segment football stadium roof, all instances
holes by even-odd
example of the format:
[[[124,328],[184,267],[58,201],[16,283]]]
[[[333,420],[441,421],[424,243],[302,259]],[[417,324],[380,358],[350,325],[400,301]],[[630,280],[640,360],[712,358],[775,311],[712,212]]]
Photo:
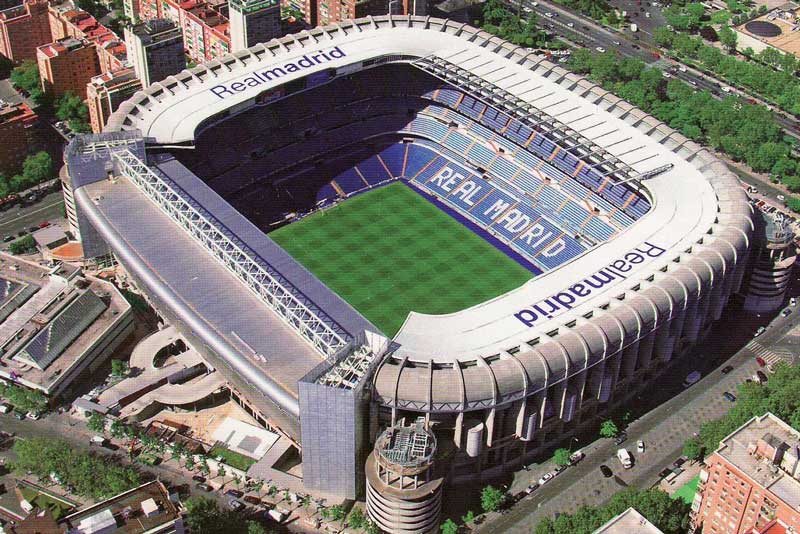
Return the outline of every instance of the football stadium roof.
[[[142,91],[120,106],[109,122],[108,131],[141,131],[149,145],[191,145],[199,129],[247,109],[273,87],[334,67],[339,75],[387,62],[406,62],[518,115],[535,116],[549,136],[570,152],[591,147],[590,153],[617,169],[631,180],[640,182],[652,206],[649,212],[619,234],[572,261],[488,302],[448,315],[433,316],[411,313],[394,340],[400,345],[393,357],[446,362],[513,353],[554,337],[559,341],[540,353],[547,361],[544,374],[557,374],[570,366],[567,355],[600,352],[637,329],[671,316],[673,302],[686,302],[749,246],[749,205],[734,178],[708,151],[591,82],[518,47],[463,24],[429,18],[384,16],[345,22],[285,37],[179,73]],[[286,327],[273,329],[269,309],[248,292],[237,264],[206,266],[212,254],[219,258],[234,251],[237,262],[243,257],[242,240],[253,250],[269,248],[270,239],[243,222],[241,227],[219,226],[232,215],[230,207],[201,206],[204,210],[220,209],[216,222],[197,231],[180,229],[174,213],[192,213],[195,221],[206,216],[196,209],[203,184],[196,180],[180,208],[157,208],[153,202],[172,202],[176,197],[169,183],[129,158],[117,159],[132,174],[147,173],[138,186],[100,181],[78,189],[75,198],[117,253],[162,297],[181,309],[182,319],[251,382],[256,383],[290,412],[297,414],[295,375],[316,365],[321,357],[305,350],[282,350],[302,344]],[[340,329],[352,335],[336,305],[328,309],[316,302],[331,321],[300,302],[305,314],[324,327],[313,335],[335,339],[328,349],[342,346]],[[250,321],[258,345],[278,347],[266,361],[256,362],[250,338],[243,344],[240,334]],[[229,235],[225,252],[203,250],[198,235],[205,231]],[[676,264],[690,266],[673,274],[667,266]],[[153,263],[173,266],[151,273]],[[298,282],[301,293],[311,286],[307,280]],[[604,314],[609,305],[624,311]],[[362,317],[350,325],[368,324]],[[577,325],[580,332],[574,336],[569,330]],[[258,270],[257,261],[247,269]]]

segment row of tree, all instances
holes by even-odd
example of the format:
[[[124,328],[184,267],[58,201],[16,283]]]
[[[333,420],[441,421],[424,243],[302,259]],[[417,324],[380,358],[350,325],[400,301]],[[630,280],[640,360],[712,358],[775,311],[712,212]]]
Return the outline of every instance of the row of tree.
[[[595,20],[609,25],[616,26],[621,20],[612,6],[605,0],[555,0],[559,3],[571,9],[579,12]]]
[[[742,103],[738,98],[730,97],[718,100],[706,91],[696,91],[684,82],[675,79],[665,80],[660,69],[645,67],[643,62],[634,59],[618,58],[612,51],[601,54],[578,49],[572,55],[570,63],[572,69],[586,75],[621,97],[644,110],[695,141],[725,153],[734,160],[744,162],[757,172],[768,172],[781,179],[791,187],[800,186],[798,161],[791,154],[792,147],[775,121],[773,115],[766,107]]]
[[[28,93],[35,105],[44,108],[45,114],[49,114],[52,108],[58,120],[68,122],[71,131],[78,133],[85,133],[91,131],[89,124],[89,111],[83,99],[69,92],[54,102],[42,89],[41,81],[37,63],[33,61],[26,61],[11,71],[10,79],[14,86]]]
[[[31,188],[45,181],[52,179],[54,174],[53,163],[51,156],[47,152],[41,151],[34,154],[27,156],[23,163],[22,172],[9,178],[0,173],[0,198],[4,198],[13,193],[17,193]]]
[[[743,87],[763,97],[789,113],[800,114],[800,81],[795,75],[800,69],[800,60],[791,54],[786,54],[770,49],[752,55],[756,62],[744,61],[724,52],[718,48],[704,43],[701,38],[670,31],[665,28],[659,28],[654,31],[654,40],[658,45],[671,50],[680,58],[692,60],[706,70],[736,86]],[[718,34],[721,41],[727,48],[734,49],[736,45],[736,34],[729,28],[723,27]]]
[[[628,488],[615,494],[605,506],[582,506],[573,514],[562,514],[556,519],[546,518],[537,523],[534,534],[590,534],[617,515],[632,507],[638,511],[665,534],[682,534],[688,531],[690,506],[680,499],[673,499],[666,493],[658,489],[642,490]]]
[[[195,532],[207,534],[228,534],[232,533],[267,534],[267,530],[260,524],[254,521],[247,520],[240,514],[229,509],[221,509],[216,501],[210,498],[202,496],[195,496],[188,499],[183,503],[187,513],[186,522],[191,532]]]
[[[743,383],[738,388],[737,401],[726,415],[720,419],[701,424],[699,436],[688,440],[684,445],[684,454],[692,459],[698,460],[714,451],[719,445],[722,439],[753,417],[762,415],[767,412],[771,412],[795,428],[800,428],[800,367],[790,366],[782,362],[775,366],[774,372],[764,386],[754,382]]]
[[[47,399],[44,394],[40,391],[27,388],[13,384],[7,385],[0,384],[0,397],[7,400],[18,410],[24,412],[42,412],[46,410],[47,406]]]
[[[67,441],[47,438],[32,438],[23,440],[16,440],[13,448],[16,458],[13,464],[14,470],[20,473],[33,473],[41,479],[47,479],[54,475],[62,484],[72,487],[74,493],[100,501],[142,484],[140,474],[132,467],[110,464],[107,459],[85,451],[72,448]]]
[[[504,3],[499,0],[488,0],[483,6],[481,13],[481,20],[475,21],[475,24],[488,32],[498,36],[514,44],[529,47],[547,47],[553,44],[548,34],[537,27],[537,17],[535,13],[529,13],[523,18],[509,10]]]

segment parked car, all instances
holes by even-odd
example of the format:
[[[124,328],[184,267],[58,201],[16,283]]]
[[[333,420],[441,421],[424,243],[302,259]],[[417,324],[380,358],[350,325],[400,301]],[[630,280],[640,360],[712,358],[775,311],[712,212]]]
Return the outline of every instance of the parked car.
[[[571,454],[569,460],[570,458],[570,463],[573,465],[579,462],[585,457],[585,453],[584,453],[580,450],[578,450]]]
[[[727,374],[734,370],[734,367],[730,365],[727,365],[721,370],[722,374]]]
[[[553,472],[548,472],[543,475],[538,481],[538,483],[540,486],[545,484],[554,478],[554,476],[555,476]]]
[[[638,440],[637,443],[637,452],[640,453],[644,453],[645,449],[645,445],[643,440]]]
[[[528,486],[525,491],[526,494],[530,494],[540,487],[540,484],[536,483],[535,483]]]
[[[29,411],[26,415],[27,418],[33,420],[38,420],[41,418],[41,414],[39,412],[33,411]]]
[[[764,333],[766,331],[766,327],[762,326],[760,326],[756,331],[753,336],[753,337],[757,337]]]
[[[3,238],[3,242],[8,243],[15,240],[15,237],[12,235],[8,235]]]
[[[242,497],[243,496],[243,492],[239,490],[233,489],[229,489],[224,492],[225,495],[238,499]]]
[[[606,51],[603,47],[597,46],[595,50],[601,53],[605,53]]]
[[[612,470],[606,465],[602,464],[604,465],[600,465],[600,468],[601,472],[605,478],[609,478],[614,475],[613,474]]]
[[[0,404],[0,413],[5,414],[9,413],[13,410],[13,406],[7,403],[4,403]]]
[[[791,309],[787,308],[781,312],[781,316],[784,317],[786,317],[792,313]]]
[[[727,400],[731,402],[735,402],[736,400],[736,396],[731,393],[726,391],[726,392],[723,393],[723,397]]]
[[[51,224],[49,221],[44,221],[38,224],[38,228],[43,229],[41,228],[46,228],[52,225]]]
[[[633,467],[633,460],[629,452],[626,448],[620,448],[617,452],[617,459],[621,462],[622,466],[626,469]]]
[[[206,482],[206,478],[204,476],[200,475],[194,475],[191,479],[197,482],[202,483]]]
[[[702,376],[699,371],[693,371],[687,375],[683,383],[683,387],[686,388],[691,386],[696,383],[700,380]]]
[[[627,433],[623,431],[623,432],[618,435],[615,439],[615,444],[619,445],[623,443],[627,440]]]
[[[212,487],[209,485],[205,483],[197,483],[196,486],[199,489],[203,491],[208,492],[212,491]]]
[[[793,296],[790,300],[790,306],[796,306],[797,302],[797,299],[794,297]]]
[[[13,414],[16,419],[22,421],[26,419],[26,414],[22,412],[18,411],[14,411],[14,414]]]
[[[228,504],[229,508],[234,511],[237,512],[243,509],[245,506],[244,504],[236,499],[229,499]]]

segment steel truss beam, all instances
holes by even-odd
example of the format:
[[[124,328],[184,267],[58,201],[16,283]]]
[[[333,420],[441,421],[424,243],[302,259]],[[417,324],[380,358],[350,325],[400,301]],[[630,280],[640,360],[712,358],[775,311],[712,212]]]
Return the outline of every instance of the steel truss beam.
[[[118,163],[119,171],[131,181],[166,214],[215,257],[217,261],[240,280],[284,321],[326,358],[332,358],[349,340],[349,335],[336,323],[271,266],[228,230],[211,214],[185,194],[181,188],[166,177],[159,176],[127,149],[112,152],[113,159]]]

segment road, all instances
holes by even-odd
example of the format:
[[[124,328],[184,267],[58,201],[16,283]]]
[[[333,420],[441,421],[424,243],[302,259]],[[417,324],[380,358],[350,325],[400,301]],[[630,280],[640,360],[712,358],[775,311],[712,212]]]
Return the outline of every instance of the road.
[[[652,37],[651,30],[665,22],[659,10],[645,5],[642,9],[651,13],[650,19],[641,15],[632,19],[642,28],[636,34],[630,33],[628,25],[622,31],[610,30],[579,14],[547,0],[522,0],[523,9],[527,12],[535,12],[539,18],[540,26],[550,30],[574,44],[596,49],[613,50],[623,57],[639,59],[666,72],[670,69],[675,69],[674,76],[694,86],[699,90],[707,90],[716,98],[721,99],[728,95],[720,89],[728,84],[690,67],[686,68],[686,72],[677,71],[680,63],[672,60],[653,56],[654,52],[661,54],[650,41]],[[778,110],[773,109],[776,122],[790,135],[800,139],[800,121]],[[616,0],[616,6],[631,13],[636,0]],[[760,104],[770,106],[759,98],[733,88],[731,94],[754,100]],[[516,8],[517,3],[512,0],[505,0],[510,7]]]
[[[0,237],[11,235],[17,236],[19,232],[28,230],[45,221],[55,222],[64,218],[63,209],[64,204],[62,191],[56,191],[46,195],[39,201],[30,205],[16,205],[0,213]],[[3,248],[9,246],[4,243]]]
[[[639,399],[646,413],[634,421],[627,429],[628,439],[625,445],[635,458],[634,468],[624,470],[615,456],[618,446],[611,440],[600,439],[582,449],[587,455],[583,461],[567,470],[520,502],[503,515],[495,514],[477,529],[482,532],[529,532],[538,519],[559,513],[574,512],[580,505],[602,505],[616,492],[626,486],[649,488],[659,481],[658,473],[682,454],[682,443],[697,431],[701,422],[721,417],[733,405],[721,397],[724,391],[735,392],[737,386],[758,369],[752,348],[753,342],[752,333],[759,325],[766,324],[767,319],[744,315],[728,314],[706,340],[696,348],[693,355],[681,360],[676,368],[665,374],[658,388],[654,388],[649,397]],[[765,334],[756,339],[764,348],[784,343],[795,349],[800,342],[800,332],[790,332],[795,326],[797,314],[792,314],[788,318],[778,317],[773,320]],[[545,471],[553,469],[553,464],[544,464],[535,472],[520,472],[512,487],[511,492],[519,491]],[[674,392],[688,372],[697,369],[705,376],[700,382],[674,396]],[[605,478],[599,470],[601,463],[609,466],[614,472],[613,478]],[[645,454],[635,454],[636,442],[640,438],[646,443]],[[734,366],[734,370],[723,375],[719,369],[722,364]],[[724,324],[737,324],[736,332],[732,333]],[[712,355],[735,354],[727,360]]]

